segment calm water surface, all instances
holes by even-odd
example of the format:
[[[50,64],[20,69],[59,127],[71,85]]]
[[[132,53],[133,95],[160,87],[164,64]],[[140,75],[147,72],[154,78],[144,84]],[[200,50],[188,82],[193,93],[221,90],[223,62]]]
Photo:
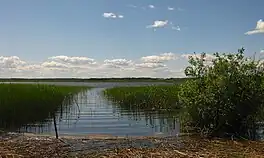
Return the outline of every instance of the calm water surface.
[[[108,100],[103,95],[103,90],[107,88],[119,86],[140,86],[154,84],[169,84],[167,83],[142,83],[144,82],[134,83],[131,82],[127,83],[122,82],[114,83],[105,82],[103,83],[71,83],[61,82],[59,83],[45,83],[48,84],[72,85],[81,86],[85,85],[88,86],[92,86],[93,88],[77,95],[73,103],[66,108],[57,112],[57,127],[60,135],[82,135],[99,134],[117,136],[149,136],[158,135],[162,136],[173,135],[177,135],[180,129],[177,118],[172,115],[163,114],[153,111],[141,111],[138,109],[133,111],[128,109],[124,109],[117,106]],[[21,129],[22,132],[30,132],[40,134],[50,134],[54,135],[54,127],[53,120],[49,120],[48,123],[43,124],[29,125]]]

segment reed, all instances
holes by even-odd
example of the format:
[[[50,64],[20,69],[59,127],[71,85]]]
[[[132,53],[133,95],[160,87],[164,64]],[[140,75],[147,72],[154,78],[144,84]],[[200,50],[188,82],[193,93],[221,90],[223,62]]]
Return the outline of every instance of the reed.
[[[26,124],[40,122],[44,122],[59,109],[64,101],[67,97],[86,89],[86,87],[70,86],[58,86],[50,85],[28,84],[0,84],[0,128],[9,129],[16,129]]]
[[[138,108],[152,110],[174,110],[179,108],[179,103],[178,96],[179,86],[177,85],[165,85],[167,86],[161,85],[163,86],[152,86],[130,87],[118,87],[107,89],[104,92],[105,96],[109,99],[118,104],[124,107],[134,108]]]

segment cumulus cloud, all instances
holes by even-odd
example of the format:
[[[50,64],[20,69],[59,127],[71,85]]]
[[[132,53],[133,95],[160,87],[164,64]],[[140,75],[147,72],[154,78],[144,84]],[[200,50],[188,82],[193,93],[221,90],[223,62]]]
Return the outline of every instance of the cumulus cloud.
[[[69,67],[65,64],[64,64],[58,62],[52,61],[49,61],[42,63],[41,66],[49,68],[67,68]]]
[[[120,59],[113,59],[111,60],[108,59],[104,60],[104,65],[108,67],[116,68],[120,68],[133,65],[133,64],[132,60]]]
[[[261,18],[258,22],[257,20],[257,24],[255,29],[247,32],[244,34],[249,35],[260,33],[264,33],[264,20],[263,22]]]
[[[154,9],[156,7],[153,5],[148,5],[149,8]]]
[[[114,19],[119,18],[124,18],[124,16],[123,15],[119,15],[111,12],[105,12],[105,14],[104,12],[102,16],[105,18],[110,18]]]
[[[27,63],[19,58],[20,57],[14,56],[0,56],[0,68],[16,68],[20,66],[22,66],[26,64]]]
[[[166,65],[162,63],[156,63],[152,62],[154,63],[142,63],[134,65],[137,67],[135,68],[152,68],[150,69],[154,68],[157,68],[166,67]]]
[[[168,25],[168,20],[157,20],[153,22],[153,24],[147,26],[147,28],[162,28]]]
[[[0,57],[0,77],[62,77],[80,77],[84,78],[99,77],[178,77],[183,75],[175,71],[182,67],[176,64],[176,68],[172,62],[166,62],[168,61],[177,59],[176,54],[170,53],[164,53],[157,55],[148,56],[144,56],[138,59],[132,60],[122,58],[101,60],[95,62],[95,59],[90,58],[83,56],[84,57],[76,56],[67,56],[63,55],[57,56],[53,56],[49,57],[41,62],[27,61],[22,60],[16,56],[12,56]]]
[[[260,53],[264,54],[264,50],[263,48],[260,52]]]
[[[174,22],[170,22],[167,20],[158,20],[154,21],[152,25],[149,25],[145,27],[148,28],[153,28],[155,32],[157,28],[169,28],[173,30],[180,31],[181,31],[181,30],[180,26],[176,26],[172,23]]]
[[[145,63],[160,63],[165,62],[170,60],[174,60],[176,59],[176,55],[170,52],[169,53],[165,53],[158,55],[154,55],[141,57],[141,60]]]
[[[172,7],[171,7],[166,8],[170,11],[172,11],[176,9]]]
[[[54,56],[49,58],[51,60],[62,63],[67,64],[79,65],[90,64],[96,64],[95,60],[87,57],[83,57],[71,56],[67,56],[62,55],[58,56]]]
[[[176,55],[170,52],[168,53],[163,53],[159,55],[154,55],[141,57],[141,59],[140,59],[142,63],[136,64],[135,65],[136,69],[142,69],[140,68],[147,69],[152,69],[154,71],[160,70],[164,71],[168,69],[167,65],[163,64],[166,62],[171,60],[175,60],[176,59]]]
[[[19,69],[23,69],[21,70],[26,71],[31,72],[36,71],[40,72],[42,70],[43,66],[42,67],[43,62],[42,64],[40,63],[36,64],[29,64],[25,65]]]

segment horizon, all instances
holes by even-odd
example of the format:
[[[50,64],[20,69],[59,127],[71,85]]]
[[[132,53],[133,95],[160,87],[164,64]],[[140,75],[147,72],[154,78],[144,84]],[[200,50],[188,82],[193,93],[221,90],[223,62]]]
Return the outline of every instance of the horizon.
[[[0,78],[145,78],[181,78],[185,76],[183,71],[188,64],[188,57],[194,53],[235,52],[244,46],[246,56],[253,56],[255,52],[262,56],[264,52],[264,25],[262,9],[264,1],[258,0],[251,4],[248,0],[216,1],[199,0],[195,1],[183,0],[147,0],[143,1],[137,0],[103,0],[89,1],[81,0],[77,1],[65,0],[54,1],[50,0],[42,1],[26,0],[22,1],[16,0],[2,1],[0,8],[0,18],[1,22],[0,29]]]
[[[101,80],[108,79],[112,80],[119,79],[140,79],[155,80],[155,79],[159,80],[163,80],[180,79],[188,79],[191,77],[187,77],[185,76],[183,77],[166,78],[150,77],[105,77],[99,78],[101,77],[91,78],[82,78],[78,77],[74,78],[68,77],[32,77],[34,78],[30,77],[29,78],[23,77],[17,77],[19,78],[14,77],[10,78],[12,77],[1,77],[0,80],[36,80],[34,79],[39,80],[58,79],[73,80],[77,79],[78,80],[91,80],[96,79],[94,80],[103,79]]]

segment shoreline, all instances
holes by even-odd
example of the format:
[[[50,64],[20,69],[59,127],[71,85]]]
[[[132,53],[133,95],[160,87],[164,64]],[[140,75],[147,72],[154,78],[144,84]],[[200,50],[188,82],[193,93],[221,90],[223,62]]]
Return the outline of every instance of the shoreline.
[[[153,138],[165,138],[176,137],[180,137],[178,138],[185,136],[197,136],[197,134],[191,133],[180,133],[176,135],[165,135],[159,134],[148,136],[116,136],[109,134],[78,134],[74,135],[70,134],[61,134],[61,136],[59,132],[59,138],[70,139],[136,139]],[[46,137],[55,138],[56,136],[52,134],[38,134],[26,132],[22,133],[10,132],[10,134],[18,135],[22,135],[28,137]]]
[[[177,137],[173,136],[165,137],[111,137],[103,135],[91,135],[86,137],[72,136],[63,136],[56,140],[55,136],[39,135],[25,133],[23,134],[11,133],[13,134],[4,134],[0,135],[0,157],[11,155],[19,157],[52,157],[56,158],[69,157],[133,157],[188,157],[197,157],[201,156],[206,157],[264,157],[264,141],[236,141],[220,139],[204,139],[186,135]]]

